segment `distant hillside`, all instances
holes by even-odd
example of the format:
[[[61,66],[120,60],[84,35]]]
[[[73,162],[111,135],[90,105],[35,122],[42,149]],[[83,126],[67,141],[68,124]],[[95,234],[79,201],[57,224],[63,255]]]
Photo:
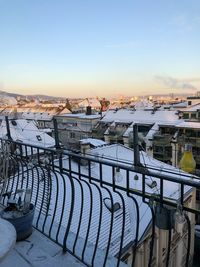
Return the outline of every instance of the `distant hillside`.
[[[24,97],[30,99],[28,98],[34,99],[32,98],[36,99],[45,100],[62,99],[67,99],[63,97],[57,97],[45,95],[25,95],[14,93],[10,93],[5,91],[1,91],[0,89],[0,98],[1,96],[8,97],[12,97],[16,98],[19,97]]]
[[[13,93],[9,93],[5,91],[1,91],[0,89],[0,96],[14,97],[15,98],[19,96],[23,96],[21,94]]]

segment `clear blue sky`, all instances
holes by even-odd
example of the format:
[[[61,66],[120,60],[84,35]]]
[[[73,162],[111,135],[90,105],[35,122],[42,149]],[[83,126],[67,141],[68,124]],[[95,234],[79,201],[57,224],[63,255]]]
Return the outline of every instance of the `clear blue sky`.
[[[194,0],[99,0],[0,0],[0,90],[30,94],[37,93],[69,97],[76,96],[93,96],[132,95],[160,93],[195,92],[200,89],[200,0]]]

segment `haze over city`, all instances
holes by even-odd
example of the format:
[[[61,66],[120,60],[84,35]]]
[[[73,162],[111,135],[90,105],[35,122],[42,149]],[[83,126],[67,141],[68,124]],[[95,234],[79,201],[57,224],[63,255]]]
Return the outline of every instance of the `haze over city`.
[[[116,0],[86,1],[69,1],[65,0],[32,1],[22,0],[14,1],[0,0],[0,34],[1,38],[0,47],[0,90],[25,94],[46,94],[56,96],[72,97],[105,96],[154,94],[163,93],[194,93],[200,89],[200,57],[199,53],[200,33],[200,4],[199,0],[155,1],[142,0],[138,1],[129,0],[123,1]]]

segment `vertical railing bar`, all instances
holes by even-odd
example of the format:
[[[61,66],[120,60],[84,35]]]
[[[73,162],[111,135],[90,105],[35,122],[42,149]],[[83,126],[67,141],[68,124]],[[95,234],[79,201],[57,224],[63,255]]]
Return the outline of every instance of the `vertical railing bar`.
[[[109,235],[107,245],[108,243],[106,250],[103,266],[106,266],[106,263],[108,256],[111,243],[112,234],[113,226],[113,221],[114,215],[112,211],[111,213],[111,221]],[[110,197],[111,203],[112,208],[113,206],[113,199],[112,195],[109,190],[110,189],[108,189],[102,185],[102,187],[106,189]],[[102,180],[102,163],[100,163],[100,172],[101,182]],[[112,179],[114,179],[114,176],[113,176],[115,172],[115,170],[113,166],[112,167]]]
[[[84,200],[84,194],[83,187],[80,181],[78,181],[79,185],[80,185],[81,193],[81,198],[80,213],[78,224],[77,233],[76,231],[76,236],[73,247],[73,253],[75,253],[75,248],[77,243],[80,230],[82,219],[83,214]],[[78,168],[78,179],[81,180],[81,168],[80,163],[79,161]]]
[[[69,178],[71,185],[71,203],[69,217],[68,222],[65,233],[63,240],[63,252],[66,252],[67,250],[67,238],[69,233],[72,220],[74,209],[75,190],[74,183],[73,179],[71,175],[71,156],[69,156]]]
[[[181,199],[180,200],[181,206],[183,206],[184,200],[184,185],[185,184],[181,183],[181,187],[180,194]]]

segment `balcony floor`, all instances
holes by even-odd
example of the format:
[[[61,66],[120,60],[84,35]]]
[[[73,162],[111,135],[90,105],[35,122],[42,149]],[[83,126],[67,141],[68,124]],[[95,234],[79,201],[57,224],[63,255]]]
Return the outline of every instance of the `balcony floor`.
[[[38,231],[34,229],[32,235],[24,241],[17,242],[15,246],[8,254],[0,263],[0,267],[6,267],[10,266],[15,267],[21,266],[19,267],[53,267],[57,266],[62,267],[67,266],[80,267],[84,267],[85,265],[79,261],[69,253],[62,254],[62,248],[50,240]]]

